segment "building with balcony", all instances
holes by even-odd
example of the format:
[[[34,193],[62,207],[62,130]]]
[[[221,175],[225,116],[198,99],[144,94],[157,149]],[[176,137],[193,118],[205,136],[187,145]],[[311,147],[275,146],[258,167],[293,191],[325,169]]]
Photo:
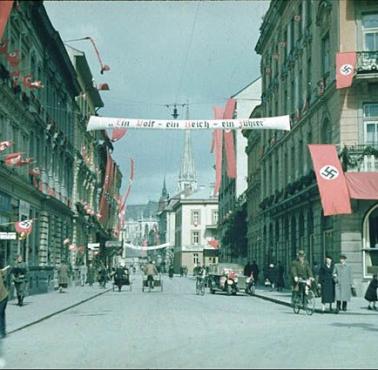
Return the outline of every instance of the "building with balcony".
[[[345,158],[351,165],[347,166],[347,171],[377,171],[378,81],[374,61],[378,48],[378,3],[371,1],[331,1],[327,0],[309,1],[298,0],[294,1],[273,0],[261,26],[261,34],[256,47],[257,54],[261,54],[262,102],[259,114],[263,116],[291,115],[292,127],[291,132],[267,131],[253,131],[244,133],[248,138],[249,173],[248,178],[248,246],[250,258],[257,260],[262,267],[271,262],[282,261],[287,271],[298,250],[304,248],[311,263],[321,262],[328,253],[337,261],[340,253],[346,254],[353,269],[353,280],[360,293],[378,267],[377,226],[378,203],[373,200],[352,200],[353,214],[324,217],[307,144],[326,143],[338,145],[340,157],[344,147],[349,149]],[[357,70],[350,88],[336,89],[336,52],[357,51]]]
[[[222,176],[218,199],[219,199],[218,237],[221,244],[220,252],[222,261],[245,263],[247,256],[246,229],[247,215],[246,198],[248,167],[248,158],[246,153],[247,141],[240,130],[233,130],[235,152],[236,168],[237,174],[236,178],[229,178],[227,174],[227,160],[224,141],[223,139],[222,172]],[[234,118],[249,118],[255,107],[260,104],[261,88],[261,78],[259,78],[249,84],[231,97],[236,101],[235,106]]]

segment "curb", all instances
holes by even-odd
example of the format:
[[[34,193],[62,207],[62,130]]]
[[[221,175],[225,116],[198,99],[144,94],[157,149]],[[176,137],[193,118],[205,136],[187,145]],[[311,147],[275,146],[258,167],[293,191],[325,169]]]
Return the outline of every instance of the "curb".
[[[62,309],[58,311],[54,312],[39,319],[28,324],[22,326],[16,329],[14,329],[9,332],[7,332],[7,336],[8,336],[22,330],[39,323],[59,314],[85,303],[94,299],[112,290],[112,288],[109,288],[95,295],[80,301]]]
[[[288,307],[292,307],[292,304],[289,302],[284,301],[279,299],[268,297],[263,295],[255,294],[254,296],[261,299],[272,302],[278,304],[283,305]],[[318,308],[315,308],[314,313],[322,313],[322,310]]]

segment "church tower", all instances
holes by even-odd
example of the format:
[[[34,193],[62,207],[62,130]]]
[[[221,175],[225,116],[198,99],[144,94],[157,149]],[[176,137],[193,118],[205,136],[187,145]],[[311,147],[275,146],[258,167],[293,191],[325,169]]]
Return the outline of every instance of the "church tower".
[[[166,180],[164,176],[164,178],[163,187],[161,196],[159,200],[159,211],[161,211],[165,209],[165,208],[168,204],[169,198],[169,194],[166,187]]]
[[[191,135],[190,130],[185,130],[184,151],[182,158],[178,182],[178,192],[185,192],[185,194],[195,192],[197,189],[197,176],[194,164],[192,149]],[[187,103],[186,119],[189,119],[189,106]]]

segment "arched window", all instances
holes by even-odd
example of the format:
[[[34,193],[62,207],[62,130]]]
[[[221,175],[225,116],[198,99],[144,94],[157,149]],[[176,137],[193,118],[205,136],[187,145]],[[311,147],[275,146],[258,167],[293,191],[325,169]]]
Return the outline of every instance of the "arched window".
[[[373,273],[378,273],[378,203],[368,212],[365,218],[363,226],[363,251],[364,277],[371,277]]]

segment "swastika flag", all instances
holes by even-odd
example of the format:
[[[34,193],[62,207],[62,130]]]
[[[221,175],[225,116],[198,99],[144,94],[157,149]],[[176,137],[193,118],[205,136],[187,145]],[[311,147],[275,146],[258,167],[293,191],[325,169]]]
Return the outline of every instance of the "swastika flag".
[[[356,52],[343,52],[336,54],[336,87],[337,89],[349,87],[353,84],[352,83],[355,71],[356,63]]]
[[[311,155],[318,185],[323,209],[325,216],[340,214],[352,214],[350,197],[345,178],[337,153],[335,145],[321,144],[312,144],[308,145]]]
[[[30,220],[25,220],[17,222],[16,221],[15,228],[17,233],[22,234],[20,233],[30,234],[32,231],[32,226],[33,220],[29,219]]]

